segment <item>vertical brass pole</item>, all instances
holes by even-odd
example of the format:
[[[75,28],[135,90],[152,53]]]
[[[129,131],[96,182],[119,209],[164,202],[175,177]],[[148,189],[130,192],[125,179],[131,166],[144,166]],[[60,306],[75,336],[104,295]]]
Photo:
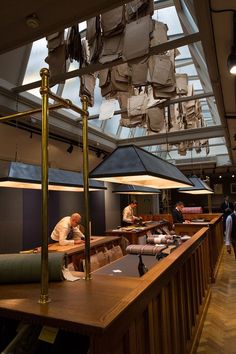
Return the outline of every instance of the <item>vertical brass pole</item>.
[[[85,280],[87,280],[91,279],[90,253],[90,245],[89,222],[89,180],[88,175],[89,175],[88,152],[88,115],[84,113],[83,115],[82,113],[82,127],[83,149],[83,172],[84,194],[84,198],[85,220]],[[81,102],[82,100],[82,107],[83,111],[87,112],[88,106],[88,100],[86,96],[83,96]]]
[[[208,196],[208,212],[211,213],[212,213],[212,201],[211,194],[206,195]]]
[[[44,68],[39,72],[42,78],[42,82],[40,90],[42,97],[42,127],[41,150],[41,173],[42,185],[41,198],[42,206],[41,204],[42,230],[42,238],[41,261],[41,293],[39,303],[44,304],[50,302],[50,299],[48,293],[48,103],[49,95],[48,97],[49,85],[49,69]]]

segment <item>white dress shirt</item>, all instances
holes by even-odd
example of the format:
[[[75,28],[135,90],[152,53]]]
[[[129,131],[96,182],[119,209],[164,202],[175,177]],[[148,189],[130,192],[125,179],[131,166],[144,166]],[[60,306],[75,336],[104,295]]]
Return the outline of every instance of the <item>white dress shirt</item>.
[[[133,209],[129,204],[128,206],[124,208],[123,213],[123,221],[129,223],[133,223],[134,219],[138,219],[135,215],[134,217]]]
[[[231,244],[231,240],[232,224],[233,224],[232,220],[231,215],[229,215],[226,220],[226,225],[225,238],[225,242],[226,246],[230,245]],[[236,215],[236,211],[234,211],[235,216]]]
[[[63,246],[66,245],[74,245],[74,241],[75,239],[79,239],[84,236],[82,232],[80,231],[79,226],[74,227],[72,229],[71,225],[70,221],[71,217],[70,216],[66,216],[57,223],[53,231],[52,230],[51,238],[55,241],[59,242],[59,244]],[[69,240],[67,240],[67,237],[71,229],[73,230],[73,239]]]

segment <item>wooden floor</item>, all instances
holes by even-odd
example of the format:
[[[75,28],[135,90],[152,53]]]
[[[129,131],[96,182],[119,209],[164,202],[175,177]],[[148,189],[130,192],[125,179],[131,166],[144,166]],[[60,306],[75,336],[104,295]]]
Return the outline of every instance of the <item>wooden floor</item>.
[[[204,325],[198,348],[196,352],[198,354],[236,354],[236,261],[233,254],[229,255],[224,250],[224,254],[222,260],[216,282],[212,288],[212,295],[210,303],[204,324]]]

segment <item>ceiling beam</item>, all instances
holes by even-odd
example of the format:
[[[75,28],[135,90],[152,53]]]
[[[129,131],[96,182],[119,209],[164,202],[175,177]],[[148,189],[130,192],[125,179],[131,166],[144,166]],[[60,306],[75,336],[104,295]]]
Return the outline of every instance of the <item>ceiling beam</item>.
[[[91,64],[86,67],[79,69],[74,70],[66,73],[57,75],[50,78],[50,84],[53,85],[57,84],[65,80],[80,76],[86,74],[95,72],[118,65],[125,63],[122,59],[118,59],[108,63],[104,64],[99,63]],[[174,49],[200,40],[200,36],[199,33],[195,33],[186,36],[182,36],[174,40],[169,41],[150,48],[149,53],[144,57],[147,57],[165,52],[171,49]],[[41,83],[41,80],[13,88],[13,92],[19,93],[40,87]],[[137,62],[137,58],[128,61],[128,63]]]
[[[120,139],[117,143],[118,146],[126,145],[131,143],[136,145],[140,147],[155,145],[170,144],[177,144],[181,141],[196,140],[198,136],[201,139],[207,139],[220,137],[224,137],[224,130],[219,124],[218,126],[214,126],[214,130],[212,127],[204,127],[193,129],[189,129],[164,133],[159,133],[151,135],[139,137],[136,137],[132,139]]]

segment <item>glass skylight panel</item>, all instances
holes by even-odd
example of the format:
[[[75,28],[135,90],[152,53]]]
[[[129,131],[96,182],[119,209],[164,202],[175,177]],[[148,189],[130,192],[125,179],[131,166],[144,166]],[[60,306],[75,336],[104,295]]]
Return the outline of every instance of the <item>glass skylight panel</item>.
[[[119,125],[120,119],[120,115],[116,115],[112,117],[112,118],[105,121],[105,133],[107,134],[111,134],[115,136],[117,133],[117,132]]]
[[[187,82],[191,85],[192,84],[194,88],[194,91],[199,90],[201,89],[202,91],[202,85],[199,79],[197,80],[190,80]]]
[[[189,76],[192,76],[197,75],[197,72],[194,64],[190,64],[192,65],[180,66],[182,67],[176,67],[176,73],[185,73]]]
[[[23,81],[23,85],[36,81],[40,80],[41,79],[40,74],[40,70],[44,67],[48,68],[48,64],[43,60],[47,57],[48,50],[47,49],[47,45],[46,38],[42,38],[42,39],[35,41],[33,44],[30,56],[27,67],[25,76]],[[39,90],[39,88],[38,88],[27,91],[38,97],[41,97]]]
[[[44,61],[48,54],[46,38],[41,38],[43,39],[38,40],[33,43],[31,52],[27,67],[25,76],[23,81],[23,85],[29,84],[29,83],[41,80],[40,73],[40,71],[43,67],[48,68],[48,64]],[[28,92],[36,96],[41,98],[40,89],[38,88],[34,88],[36,89],[29,90]],[[51,91],[55,93],[57,92],[58,86],[59,85],[54,85],[56,86],[51,87]],[[52,103],[52,100],[49,100],[50,103]]]
[[[130,132],[130,128],[122,127],[120,131],[120,133],[119,138],[121,139],[125,139],[129,137]]]
[[[180,59],[191,58],[191,56],[188,46],[182,46],[178,48],[179,52],[180,52],[178,56],[175,58]]]
[[[181,33],[183,32],[182,29],[176,10],[174,6],[172,6],[167,8],[161,9],[154,11],[153,19],[157,20],[166,24],[167,24],[168,28],[168,32],[167,33],[168,35],[172,35],[177,33]]]

